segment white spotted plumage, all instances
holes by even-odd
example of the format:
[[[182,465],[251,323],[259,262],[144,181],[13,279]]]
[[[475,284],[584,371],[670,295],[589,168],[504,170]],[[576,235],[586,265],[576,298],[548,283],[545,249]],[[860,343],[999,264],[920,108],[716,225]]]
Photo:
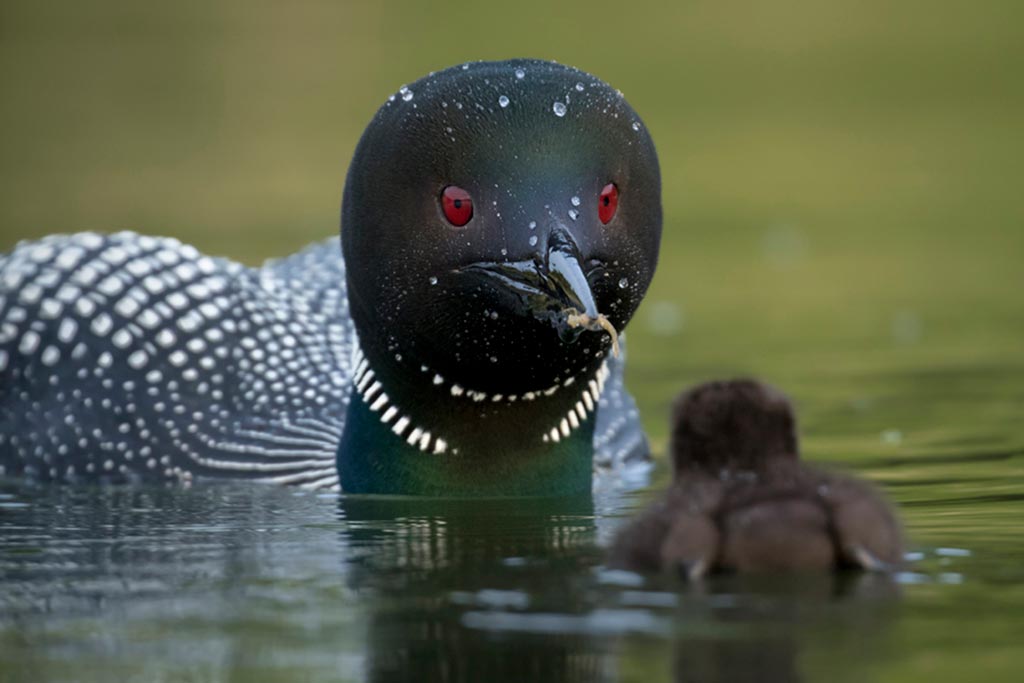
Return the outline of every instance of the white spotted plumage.
[[[353,341],[344,292],[344,269],[336,244],[322,244],[253,272],[229,261],[210,259],[172,239],[144,238],[128,233],[106,236],[86,233],[19,245],[10,255],[0,256],[0,334],[0,405],[4,406],[0,432],[11,453],[0,456],[8,475],[21,470],[44,478],[51,471],[73,479],[92,473],[116,479],[150,478],[154,475],[185,482],[195,475],[232,474],[319,488],[337,487],[334,459],[348,396],[349,358]],[[238,334],[255,334],[257,316],[278,326],[266,334],[262,349],[304,349],[277,357],[275,380],[269,381],[270,365],[242,358]],[[326,333],[326,319],[346,329],[342,335]],[[46,374],[49,391],[33,389],[40,374]],[[296,272],[307,278],[302,286],[290,285]],[[75,411],[75,405],[105,410]],[[21,356],[11,363],[11,349]]]

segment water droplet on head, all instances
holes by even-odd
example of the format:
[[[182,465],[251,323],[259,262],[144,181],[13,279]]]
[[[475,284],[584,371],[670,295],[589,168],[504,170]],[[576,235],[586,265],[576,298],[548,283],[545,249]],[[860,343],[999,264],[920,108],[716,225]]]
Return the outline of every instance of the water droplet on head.
[[[403,101],[410,101],[413,97],[413,93],[407,86],[403,85],[398,92],[401,94]]]
[[[631,126],[634,131],[640,131],[641,129],[641,124],[638,122],[634,121]]]
[[[506,95],[501,95],[498,99],[498,101],[499,105],[503,108],[507,107],[509,103],[509,99]]]
[[[468,63],[461,65],[462,70],[467,70],[469,69],[469,65]]]
[[[629,286],[628,285],[628,279],[624,277],[619,280],[618,284],[619,288],[624,289]]]
[[[580,198],[578,196],[575,196],[571,197],[571,202],[573,206],[580,206],[581,202]]]
[[[553,103],[553,111],[557,117],[563,117],[566,113],[566,104],[557,101]]]
[[[577,220],[579,213],[579,212],[574,209],[570,209],[568,212],[569,217],[573,220]]]
[[[532,235],[529,239],[529,242],[530,246],[536,246],[537,242],[538,242],[538,238],[536,235]]]
[[[580,92],[581,92],[585,89],[583,84],[578,82],[577,84],[576,82],[575,89]]]
[[[430,276],[429,279],[429,283],[432,285],[436,285],[438,282],[438,278],[435,276]]]
[[[498,313],[495,311],[491,311],[489,314],[490,319],[495,320],[498,318]]]
[[[528,225],[529,229],[532,230],[536,229],[537,225],[537,221],[530,221]]]
[[[506,256],[508,255],[508,251],[506,248],[502,248],[500,251],[500,252],[502,256]]]
[[[515,71],[515,77],[520,80],[524,78],[525,76],[525,71],[521,68],[517,68]]]

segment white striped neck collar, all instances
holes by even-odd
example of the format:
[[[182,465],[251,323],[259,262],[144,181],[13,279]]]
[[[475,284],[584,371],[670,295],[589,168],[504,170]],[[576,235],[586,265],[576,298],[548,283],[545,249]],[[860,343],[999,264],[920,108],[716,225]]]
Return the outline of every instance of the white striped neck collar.
[[[511,405],[520,402],[541,401],[556,394],[573,391],[577,394],[569,409],[558,415],[538,430],[537,439],[539,443],[557,443],[573,434],[596,410],[610,372],[606,360],[586,378],[571,377],[546,389],[515,394],[488,393],[475,390],[447,380],[427,366],[420,366],[423,390],[436,393],[439,398],[469,401],[474,403]],[[352,361],[354,390],[356,395],[383,424],[389,427],[394,434],[422,452],[434,454],[459,453],[457,444],[424,422],[419,422],[409,411],[405,410],[389,395],[382,379],[369,363],[359,346],[355,344]]]

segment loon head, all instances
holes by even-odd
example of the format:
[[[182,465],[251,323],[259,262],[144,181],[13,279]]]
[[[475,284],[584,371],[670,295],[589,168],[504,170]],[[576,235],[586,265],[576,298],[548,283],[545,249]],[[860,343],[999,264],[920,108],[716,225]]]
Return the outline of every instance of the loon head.
[[[589,488],[596,406],[609,371],[605,364],[651,281],[657,260],[661,228],[660,175],[654,146],[644,124],[618,91],[581,71],[542,60],[469,63],[433,74],[400,89],[378,111],[358,144],[348,175],[342,207],[342,237],[350,309],[363,355],[355,370],[356,389],[362,398],[351,405],[338,458],[343,487],[348,491],[399,492],[553,492]],[[422,451],[447,454],[443,460],[415,457]]]
[[[366,356],[379,375],[422,373],[485,395],[522,395],[595,371],[615,344],[613,329],[621,331],[633,315],[654,274],[661,231],[660,177],[655,148],[645,126],[618,90],[579,70],[542,60],[471,63],[437,72],[403,88],[384,103],[364,133],[350,167],[343,200],[342,235],[352,315]]]

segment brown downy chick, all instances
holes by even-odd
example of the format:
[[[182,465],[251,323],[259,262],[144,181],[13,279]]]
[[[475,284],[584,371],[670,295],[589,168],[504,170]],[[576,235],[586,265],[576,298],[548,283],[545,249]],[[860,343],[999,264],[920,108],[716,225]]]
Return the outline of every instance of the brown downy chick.
[[[670,450],[675,478],[666,495],[620,532],[610,552],[609,566],[640,571],[672,570],[693,579],[714,571],[770,572],[856,568],[885,571],[899,564],[902,558],[902,533],[894,511],[872,486],[856,478],[825,472],[800,462],[795,415],[787,398],[774,388],[752,380],[706,382],[682,394],[674,405]]]

